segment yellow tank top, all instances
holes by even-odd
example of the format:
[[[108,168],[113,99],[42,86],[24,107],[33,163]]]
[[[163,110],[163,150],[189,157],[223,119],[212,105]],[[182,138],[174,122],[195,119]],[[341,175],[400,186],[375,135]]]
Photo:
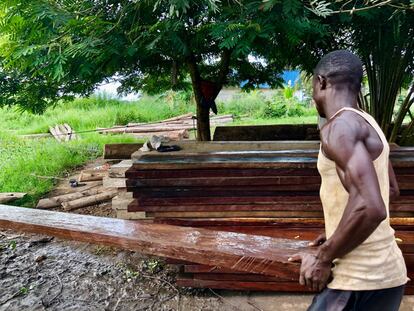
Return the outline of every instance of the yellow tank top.
[[[387,217],[363,243],[342,258],[334,259],[334,266],[332,270],[333,279],[327,288],[345,290],[373,290],[389,288],[403,285],[408,281],[406,268],[402,253],[395,240],[394,231],[390,226],[389,215],[389,177],[388,173],[389,147],[387,140],[379,126],[373,117],[366,113],[355,109],[346,107],[339,110],[331,119],[342,111],[347,110],[355,112],[365,119],[377,132],[383,144],[383,149],[380,155],[373,162],[378,178],[382,197],[387,210]],[[322,179],[320,191],[320,198],[322,203],[325,221],[326,238],[331,237],[338,225],[347,203],[349,195],[343,186],[337,173],[335,162],[327,158],[320,148],[317,167]]]

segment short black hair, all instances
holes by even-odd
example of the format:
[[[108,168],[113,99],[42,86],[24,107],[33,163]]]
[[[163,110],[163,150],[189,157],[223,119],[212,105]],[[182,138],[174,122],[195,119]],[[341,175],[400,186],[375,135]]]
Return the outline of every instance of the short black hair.
[[[355,92],[359,92],[361,86],[363,75],[363,66],[361,61],[358,56],[346,50],[337,50],[324,55],[315,68],[314,73],[316,75],[320,75],[324,77],[333,85],[349,85]]]

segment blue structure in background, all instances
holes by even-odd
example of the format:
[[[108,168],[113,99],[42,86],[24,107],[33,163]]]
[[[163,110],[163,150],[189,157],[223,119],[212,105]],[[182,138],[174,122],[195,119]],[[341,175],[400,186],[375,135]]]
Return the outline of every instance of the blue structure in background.
[[[300,71],[298,70],[286,70],[282,72],[281,76],[285,85],[288,85],[290,80],[290,86],[293,87],[295,86],[298,81],[300,81]],[[259,87],[261,89],[268,89],[271,87],[267,84],[260,84]],[[240,83],[240,87],[242,88],[247,82],[248,81],[244,81]]]

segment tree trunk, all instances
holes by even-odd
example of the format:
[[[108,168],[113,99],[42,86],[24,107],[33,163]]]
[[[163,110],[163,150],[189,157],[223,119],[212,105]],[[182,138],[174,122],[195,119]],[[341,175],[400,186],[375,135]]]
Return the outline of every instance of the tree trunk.
[[[201,102],[201,96],[195,96],[196,100],[197,108],[197,140],[200,141],[210,141],[211,139],[210,124],[209,112],[209,108],[202,105]]]
[[[189,71],[191,77],[193,90],[195,98],[197,111],[197,141],[210,141],[211,139],[210,127],[209,112],[209,108],[202,105],[202,94],[200,84],[201,86],[201,78],[198,70],[196,61],[195,61],[194,57],[191,57],[188,62]]]

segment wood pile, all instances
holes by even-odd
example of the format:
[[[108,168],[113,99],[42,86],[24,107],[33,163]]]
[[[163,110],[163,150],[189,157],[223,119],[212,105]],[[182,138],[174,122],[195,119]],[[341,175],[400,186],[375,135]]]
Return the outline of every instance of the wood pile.
[[[303,142],[271,143],[267,142],[225,143],[214,142],[209,144],[185,145],[181,151],[168,154],[137,152],[133,154],[133,165],[125,172],[127,190],[133,194],[133,200],[128,207],[129,214],[159,223],[193,227],[200,227],[216,230],[244,233],[281,238],[308,240],[314,238],[323,231],[323,215],[318,193],[320,184],[320,177],[316,168],[316,159],[318,151],[318,142]],[[241,273],[234,269],[223,269],[219,266],[205,266],[187,262],[179,262],[183,273],[178,280],[178,285],[184,286],[247,290],[305,291],[296,280],[292,281],[293,275],[275,275],[271,278],[253,273]],[[408,266],[410,279],[414,277],[414,148],[393,148],[390,157],[395,170],[401,191],[401,196],[390,205],[391,222],[394,228]],[[408,285],[407,292],[414,293],[414,286]]]
[[[110,167],[108,172],[108,176],[103,179],[103,187],[111,189],[116,189],[117,193],[115,197],[113,197],[112,202],[112,208],[115,213],[117,218],[122,219],[128,219],[132,220],[137,219],[141,219],[145,217],[145,214],[141,213],[128,213],[127,208],[129,204],[133,201],[132,193],[127,192],[126,183],[125,173],[132,165],[132,160],[124,160]]]
[[[55,139],[61,142],[66,141],[77,139],[77,136],[75,132],[69,125],[65,123],[66,124],[60,124],[56,125],[53,127],[49,127],[49,131],[53,136]]]
[[[193,119],[193,113],[187,114],[172,118],[157,122],[149,123],[130,123],[125,126],[117,126],[107,129],[99,129],[99,133],[105,133],[120,134],[127,133],[132,135],[137,138],[148,138],[155,135],[158,136],[165,136],[172,140],[180,140],[189,138],[189,131],[196,129],[196,120]],[[220,116],[212,116],[210,119],[210,125],[221,125],[233,122],[233,115],[222,115]]]

